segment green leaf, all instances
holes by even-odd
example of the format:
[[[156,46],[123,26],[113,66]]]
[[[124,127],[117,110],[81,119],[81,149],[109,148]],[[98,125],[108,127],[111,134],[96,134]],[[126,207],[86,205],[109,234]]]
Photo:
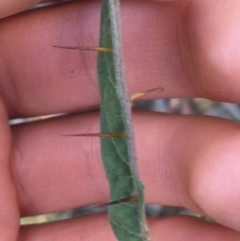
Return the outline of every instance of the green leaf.
[[[98,59],[98,71],[99,85],[101,100],[101,133],[127,133],[125,138],[114,137],[106,138],[101,138],[101,147],[102,157],[107,177],[109,181],[111,201],[122,199],[132,196],[136,196],[136,200],[132,202],[118,204],[109,206],[109,219],[116,236],[120,241],[150,241],[145,215],[145,206],[143,188],[137,169],[133,130],[131,116],[131,103],[126,85],[124,73],[122,52],[120,26],[119,0],[103,0],[101,18],[100,47],[113,47],[113,53],[107,52],[99,52]]]

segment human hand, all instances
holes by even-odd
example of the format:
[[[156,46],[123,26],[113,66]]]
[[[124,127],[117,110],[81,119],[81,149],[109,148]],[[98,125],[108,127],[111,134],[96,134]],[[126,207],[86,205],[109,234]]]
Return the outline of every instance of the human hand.
[[[108,186],[100,157],[99,140],[95,138],[61,138],[62,133],[90,133],[99,131],[99,113],[95,111],[73,116],[68,116],[9,128],[8,118],[39,116],[72,111],[98,105],[99,101],[96,73],[96,53],[91,52],[63,50],[50,47],[50,45],[87,46],[94,46],[98,45],[100,1],[78,1],[10,16],[38,2],[33,0],[13,2],[5,0],[0,2],[0,91],[1,95],[0,108],[0,155],[1,159],[0,166],[0,230],[1,240],[8,241],[59,240],[116,240],[112,232],[105,214],[91,216],[55,223],[19,228],[19,216],[28,216],[64,210],[87,205],[105,203],[109,200]],[[238,124],[217,118],[203,117],[177,116],[141,111],[135,111],[133,115],[140,172],[145,188],[147,202],[168,205],[184,206],[219,221],[219,225],[207,223],[201,220],[189,217],[175,217],[149,220],[150,231],[153,240],[189,240],[230,241],[239,240],[239,234],[235,230],[240,230],[240,213],[239,209],[240,189],[239,175],[240,165],[238,161],[240,155],[239,144]],[[240,17],[238,0],[226,1],[220,0],[170,1],[166,2],[129,0],[122,3],[122,16],[123,38],[126,72],[129,88],[131,93],[163,86],[165,92],[150,94],[156,98],[187,97],[203,97],[219,101],[239,102],[240,78],[239,66],[240,61],[238,28]]]

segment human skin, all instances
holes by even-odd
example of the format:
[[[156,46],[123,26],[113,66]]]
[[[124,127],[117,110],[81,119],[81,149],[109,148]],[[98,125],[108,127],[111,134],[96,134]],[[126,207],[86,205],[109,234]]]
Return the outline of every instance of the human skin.
[[[94,111],[11,127],[7,121],[12,118],[25,117],[54,114],[88,108],[99,104],[99,99],[96,72],[96,53],[52,48],[50,45],[87,46],[97,46],[99,34],[100,1],[77,1],[27,12],[20,12],[28,7],[37,3],[37,0],[16,1],[2,0],[0,4],[0,147],[0,239],[5,241],[86,240],[101,240],[112,241],[116,240],[108,223],[106,214],[97,215],[49,224],[25,227],[19,227],[19,217],[59,211],[87,205],[107,203],[109,199],[109,189],[100,158],[99,142],[98,138],[63,138],[62,134],[77,133],[94,133],[99,131],[99,111]],[[183,206],[215,219],[220,224],[211,224],[192,217],[178,217],[149,219],[149,224],[152,240],[171,241],[199,240],[218,241],[232,241],[239,240],[240,220],[239,202],[240,198],[240,143],[239,124],[218,118],[194,116],[180,116],[142,111],[133,111],[133,117],[140,174],[145,185],[146,199],[148,203]],[[124,53],[127,81],[131,93],[159,87],[165,88],[163,92],[150,94],[151,98],[202,97],[214,100],[239,103],[240,99],[240,50],[239,46],[240,4],[238,0],[214,0],[148,1],[127,0],[122,2],[122,24]]]

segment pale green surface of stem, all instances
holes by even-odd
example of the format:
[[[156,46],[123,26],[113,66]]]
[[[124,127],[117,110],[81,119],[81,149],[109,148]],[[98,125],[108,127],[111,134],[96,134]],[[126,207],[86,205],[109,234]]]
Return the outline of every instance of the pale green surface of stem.
[[[127,90],[124,72],[121,38],[119,0],[103,0],[101,18],[100,47],[113,47],[113,53],[107,52],[99,52],[98,59],[98,71],[99,85],[101,100],[101,133],[126,133],[126,137],[119,137],[101,138],[101,145],[102,157],[107,177],[109,182],[111,201],[122,199],[132,196],[137,196],[136,200],[132,202],[117,204],[109,207],[109,219],[115,234],[119,241],[149,241],[150,239],[146,222],[144,195],[143,190],[144,188],[139,176],[137,166],[137,160],[135,150],[134,137],[131,114],[131,101]]]

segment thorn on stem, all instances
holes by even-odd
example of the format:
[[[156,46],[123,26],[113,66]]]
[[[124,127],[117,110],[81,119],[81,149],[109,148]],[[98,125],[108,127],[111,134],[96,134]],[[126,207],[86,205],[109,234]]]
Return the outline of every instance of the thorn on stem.
[[[80,50],[94,51],[103,52],[113,52],[113,48],[111,47],[94,47],[78,46],[73,47],[71,46],[61,46],[51,45],[52,47],[65,49]]]
[[[136,99],[152,92],[160,92],[164,90],[164,89],[160,87],[158,88],[150,89],[145,91],[136,93],[131,95],[131,99],[132,101]]]
[[[115,137],[122,138],[126,137],[126,133],[125,132],[121,132],[119,133],[92,133],[76,134],[72,134],[62,135],[64,136],[68,136],[83,137],[87,136],[88,137]]]
[[[130,202],[136,201],[137,199],[137,195],[134,195],[132,196],[118,200],[110,202],[105,204],[99,205],[97,205],[97,207],[101,207],[113,205],[125,203]]]

